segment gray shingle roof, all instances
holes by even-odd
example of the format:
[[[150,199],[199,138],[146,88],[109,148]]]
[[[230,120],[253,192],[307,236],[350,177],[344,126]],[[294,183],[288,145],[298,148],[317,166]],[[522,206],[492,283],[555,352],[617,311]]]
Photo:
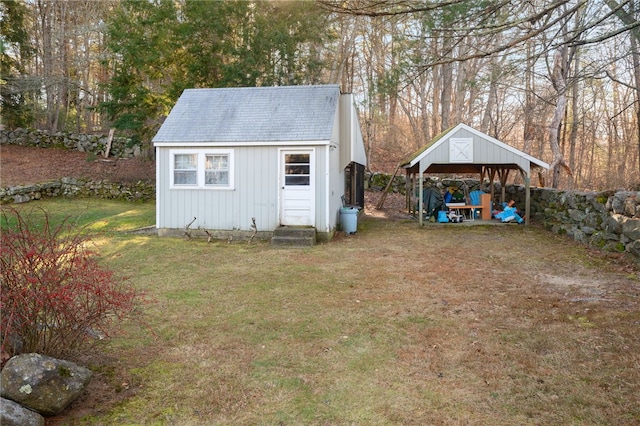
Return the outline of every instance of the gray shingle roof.
[[[172,142],[188,144],[192,142],[254,142],[327,140],[331,138],[340,91],[338,85],[317,85],[310,86],[253,87],[204,89],[189,89],[185,90],[153,139],[153,143]]]

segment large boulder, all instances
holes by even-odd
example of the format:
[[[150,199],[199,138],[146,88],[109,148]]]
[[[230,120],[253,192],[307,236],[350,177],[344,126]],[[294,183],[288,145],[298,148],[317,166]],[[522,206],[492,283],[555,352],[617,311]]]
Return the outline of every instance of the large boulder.
[[[0,424],[3,426],[45,426],[45,420],[43,416],[29,409],[24,407],[17,403],[8,399],[0,398]]]
[[[50,416],[58,414],[83,393],[91,378],[92,371],[68,361],[58,359],[34,353],[13,356],[6,364],[1,373],[1,396],[14,401],[45,416]]]

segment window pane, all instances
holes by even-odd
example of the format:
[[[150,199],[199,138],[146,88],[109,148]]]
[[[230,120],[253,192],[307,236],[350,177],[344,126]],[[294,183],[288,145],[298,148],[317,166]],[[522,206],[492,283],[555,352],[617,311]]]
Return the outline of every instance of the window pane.
[[[289,175],[285,176],[285,185],[303,186],[307,186],[310,185],[310,180],[309,175]]]
[[[206,154],[205,175],[205,185],[229,185],[229,154]]]
[[[229,185],[229,173],[227,172],[205,171],[205,185]]]
[[[287,164],[294,163],[304,163],[309,164],[310,160],[310,154],[286,154],[285,157],[285,161]]]
[[[197,185],[197,154],[176,154],[174,157],[174,185]]]
[[[176,170],[174,173],[174,185],[197,185],[197,171],[180,171]]]
[[[297,174],[295,175],[305,174],[309,175],[309,165],[288,165],[287,167],[286,174],[288,175]]]
[[[174,170],[195,170],[197,167],[197,154],[176,154],[174,158]]]
[[[206,155],[206,170],[228,170],[229,164],[229,156],[225,154],[223,155]]]

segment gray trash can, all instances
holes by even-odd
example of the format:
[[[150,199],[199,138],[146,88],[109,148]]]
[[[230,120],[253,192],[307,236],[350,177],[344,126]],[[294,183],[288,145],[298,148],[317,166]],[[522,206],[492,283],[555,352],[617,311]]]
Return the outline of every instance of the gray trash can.
[[[357,230],[357,217],[359,209],[355,207],[342,207],[340,213],[342,230],[347,234],[354,234]]]

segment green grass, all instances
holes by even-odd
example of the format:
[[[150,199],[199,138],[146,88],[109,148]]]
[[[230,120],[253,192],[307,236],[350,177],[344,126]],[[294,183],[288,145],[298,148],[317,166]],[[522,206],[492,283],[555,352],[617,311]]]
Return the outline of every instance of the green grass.
[[[88,233],[107,233],[128,231],[147,226],[155,225],[155,203],[132,203],[123,201],[107,200],[101,200],[92,198],[80,199],[73,199],[58,197],[21,204],[2,207],[4,212],[11,207],[20,211],[22,215],[30,217],[37,223],[43,220],[45,212],[48,214],[51,225],[55,226],[65,220],[70,224],[79,227],[85,227]],[[7,226],[6,217],[1,217],[0,222],[1,227]]]
[[[127,277],[153,300],[144,310],[145,327],[136,322],[127,324],[127,334],[105,343],[90,365],[103,387],[88,390],[96,399],[86,404],[66,414],[68,423],[94,424],[267,425],[283,424],[380,425],[411,424],[631,424],[640,422],[640,345],[637,276],[620,275],[605,258],[592,257],[579,246],[535,228],[441,226],[420,228],[413,222],[389,222],[365,218],[357,234],[307,249],[274,248],[267,242],[212,242],[158,237],[118,232],[153,224],[153,205],[80,201],[80,224],[99,223],[96,241],[105,265]],[[64,203],[52,205],[61,218],[69,211]]]

